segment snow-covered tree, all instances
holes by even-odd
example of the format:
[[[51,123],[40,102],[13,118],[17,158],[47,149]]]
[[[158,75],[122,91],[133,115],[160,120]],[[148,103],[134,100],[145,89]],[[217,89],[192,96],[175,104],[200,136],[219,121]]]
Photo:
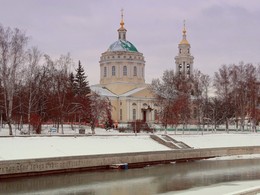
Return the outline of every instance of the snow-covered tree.
[[[24,32],[16,28],[14,29],[4,27],[0,24],[0,76],[2,81],[2,85],[4,97],[4,106],[6,121],[9,127],[9,134],[12,135],[12,121],[13,103],[15,91],[15,87],[17,83],[17,78],[21,67],[24,63],[25,59],[26,46],[28,39]]]

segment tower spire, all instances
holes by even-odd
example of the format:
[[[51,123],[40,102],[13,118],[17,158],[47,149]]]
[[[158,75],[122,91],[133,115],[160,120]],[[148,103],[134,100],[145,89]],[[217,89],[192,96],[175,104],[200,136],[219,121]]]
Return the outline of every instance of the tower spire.
[[[186,27],[185,23],[186,21],[184,19],[183,24],[183,35],[186,35]]]
[[[189,44],[189,43],[186,38],[186,31],[187,33],[186,28],[186,22],[184,19],[183,24],[183,29],[182,34],[183,32],[182,36],[183,36],[181,43],[180,41],[180,44]]]
[[[124,29],[124,18],[123,20],[124,15],[123,11],[125,10],[121,9],[121,20],[120,25],[121,27],[119,28]]]
[[[124,17],[123,19],[124,15],[123,11],[125,10],[121,9],[121,15],[120,27],[118,30],[119,35],[118,33],[119,40],[124,40],[125,42],[126,38],[126,31],[127,31],[124,27]]]

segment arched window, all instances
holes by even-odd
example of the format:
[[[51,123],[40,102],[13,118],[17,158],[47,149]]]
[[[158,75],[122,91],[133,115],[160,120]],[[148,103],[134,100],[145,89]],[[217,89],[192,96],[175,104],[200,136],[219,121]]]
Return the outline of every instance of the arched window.
[[[123,76],[127,76],[127,66],[124,66],[123,69]]]
[[[136,109],[133,109],[133,120],[136,120]]]
[[[104,77],[107,77],[107,67],[104,67]]]
[[[133,76],[137,76],[137,68],[138,67],[134,66],[134,72]]]
[[[116,74],[116,70],[115,66],[112,66],[112,76],[115,76]]]

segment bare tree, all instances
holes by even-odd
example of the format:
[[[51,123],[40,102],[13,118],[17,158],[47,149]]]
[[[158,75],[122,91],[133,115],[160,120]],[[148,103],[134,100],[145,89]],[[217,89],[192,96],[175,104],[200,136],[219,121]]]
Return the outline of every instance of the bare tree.
[[[159,119],[165,128],[166,129],[167,129],[167,125],[171,124],[175,124],[176,125],[177,120],[176,116],[178,116],[178,114],[174,113],[172,113],[174,110],[172,106],[175,105],[174,102],[177,98],[178,92],[176,86],[176,77],[173,70],[166,70],[163,74],[162,78],[160,79],[153,79],[151,84],[150,86],[150,90],[155,94],[157,103],[160,108],[159,113],[158,111]]]
[[[234,110],[232,104],[232,90],[231,83],[230,72],[228,66],[224,65],[219,69],[219,72],[216,72],[215,75],[214,81],[214,85],[216,89],[216,93],[218,97],[223,103],[223,105],[224,109],[222,114],[225,119],[226,126],[226,130],[228,133],[229,129],[229,120],[234,114]]]
[[[93,134],[95,134],[95,128],[98,122],[102,121],[100,120],[107,121],[109,118],[109,112],[111,112],[112,107],[108,98],[107,97],[103,97],[98,94],[94,92],[92,92],[92,93],[90,96],[90,108],[89,112],[90,116],[89,117],[92,133]]]
[[[208,92],[210,84],[210,80],[209,76],[204,74],[197,70],[194,70],[194,74],[192,76],[193,89],[193,93],[192,93],[194,97],[193,104],[195,106],[196,110],[195,116],[197,117],[198,128],[200,129],[201,121],[203,124],[203,129],[206,121],[207,124],[209,121],[210,120],[208,114],[209,110],[208,103]]]
[[[26,90],[28,97],[27,102],[27,112],[28,130],[29,135],[31,132],[31,114],[38,100],[37,95],[39,91],[39,82],[41,74],[40,69],[40,63],[42,55],[40,51],[35,47],[31,48],[33,49],[28,50],[27,55],[27,62],[28,64],[26,74]]]
[[[4,96],[4,102],[6,121],[9,127],[9,134],[12,135],[12,120],[13,102],[15,91],[15,86],[17,82],[17,75],[21,66],[24,62],[25,56],[25,49],[28,39],[24,33],[18,29],[5,28],[0,24],[0,76],[2,79],[2,84]]]

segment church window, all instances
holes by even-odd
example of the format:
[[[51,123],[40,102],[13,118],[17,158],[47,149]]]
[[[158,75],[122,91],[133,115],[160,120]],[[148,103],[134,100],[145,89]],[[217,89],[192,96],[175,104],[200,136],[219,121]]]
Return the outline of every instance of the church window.
[[[188,55],[190,53],[190,49],[188,47]]]
[[[104,77],[107,77],[107,67],[104,67]]]
[[[179,49],[179,52],[181,55],[181,51],[183,50]]]
[[[133,120],[136,120],[136,109],[133,109]]]
[[[116,70],[115,66],[112,66],[112,76],[115,76],[116,74]]]
[[[154,110],[154,120],[156,120],[156,122],[159,118],[159,116],[157,110]]]
[[[137,76],[137,68],[138,67],[134,66],[134,72],[133,76]]]
[[[124,66],[123,69],[123,76],[127,76],[127,66]]]
[[[122,120],[122,109],[120,109],[120,120]]]
[[[132,106],[136,106],[137,104],[136,103],[132,103]]]

